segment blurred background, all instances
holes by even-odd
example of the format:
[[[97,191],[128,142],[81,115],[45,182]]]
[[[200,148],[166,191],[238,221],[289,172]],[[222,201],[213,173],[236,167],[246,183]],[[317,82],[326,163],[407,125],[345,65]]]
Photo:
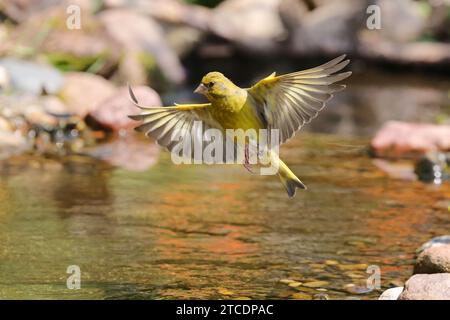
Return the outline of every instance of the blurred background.
[[[295,299],[376,298],[381,291],[365,288],[368,265],[378,265],[382,272],[382,290],[402,283],[411,273],[415,249],[432,236],[448,233],[450,202],[449,172],[450,128],[450,4],[449,0],[150,0],[2,0],[0,7],[0,298],[165,298],[291,298]],[[132,132],[137,123],[126,117],[139,111],[130,103],[126,84],[131,83],[141,104],[154,105],[205,101],[191,92],[208,71],[221,71],[241,87],[249,86],[274,71],[281,74],[316,66],[343,53],[348,54],[353,75],[346,80],[347,89],[335,96],[320,115],[280,150],[283,157],[310,189],[290,201],[275,177],[251,176],[238,166],[176,166],[153,141]],[[81,268],[82,290],[66,289],[67,266],[76,264]]]

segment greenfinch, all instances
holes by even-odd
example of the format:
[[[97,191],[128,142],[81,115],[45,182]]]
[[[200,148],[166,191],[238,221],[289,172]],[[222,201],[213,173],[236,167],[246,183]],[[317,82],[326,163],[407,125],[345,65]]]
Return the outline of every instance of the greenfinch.
[[[172,136],[175,130],[195,131],[194,125],[195,121],[201,121],[204,125],[201,130],[213,128],[224,132],[228,129],[258,129],[278,130],[279,145],[284,143],[306,124],[316,117],[333,94],[344,89],[345,85],[335,83],[350,76],[351,72],[339,72],[350,62],[342,55],[320,66],[300,71],[278,76],[274,73],[261,80],[249,88],[240,88],[219,72],[210,72],[203,77],[200,84],[194,92],[204,95],[209,102],[201,104],[177,104],[166,107],[144,107],[139,105],[130,87],[130,96],[134,103],[142,109],[142,113],[129,117],[144,122],[135,130],[143,132],[155,139],[160,145],[172,152],[176,144]],[[279,157],[272,152],[269,157],[277,162],[277,173],[290,198],[294,197],[297,188],[306,189],[306,187],[300,180]],[[204,131],[194,133],[194,137],[201,139]]]

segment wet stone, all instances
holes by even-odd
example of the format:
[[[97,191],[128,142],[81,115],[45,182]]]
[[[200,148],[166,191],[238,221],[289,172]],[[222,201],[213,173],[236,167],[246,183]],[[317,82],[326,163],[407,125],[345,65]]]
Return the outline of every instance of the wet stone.
[[[450,173],[449,169],[450,163],[450,154],[440,153],[433,153],[425,156],[418,160],[415,165],[415,172],[419,180],[436,184],[441,184],[443,180],[448,180],[450,177]]]
[[[312,288],[317,288],[321,287],[326,286],[330,283],[326,281],[311,281],[309,282],[303,283],[304,288],[305,287]]]

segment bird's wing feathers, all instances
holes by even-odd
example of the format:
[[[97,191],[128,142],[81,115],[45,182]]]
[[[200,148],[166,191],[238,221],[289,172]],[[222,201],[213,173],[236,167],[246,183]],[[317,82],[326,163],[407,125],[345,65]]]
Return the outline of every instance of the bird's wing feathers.
[[[264,116],[269,128],[274,129],[279,129],[280,139],[281,144],[290,138],[304,125],[308,123],[317,116],[318,112],[324,108],[326,102],[331,98],[333,93],[337,92],[345,88],[345,85],[333,84],[350,76],[351,72],[335,73],[343,69],[350,61],[345,59],[345,54],[320,66],[305,70],[284,75],[276,76],[274,73],[252,86],[248,91],[254,99],[256,103],[258,111]]]
[[[144,121],[140,126],[136,127],[136,131],[143,132],[148,136],[154,138],[161,146],[165,147],[170,151],[179,142],[171,140],[173,133],[178,130],[185,139],[190,133],[193,144],[195,140],[202,139],[204,131],[211,128],[221,129],[221,125],[214,120],[209,111],[210,103],[202,104],[178,104],[168,107],[146,107],[140,106],[131,88],[129,88],[130,96],[134,104],[142,110],[141,114],[128,116],[134,120]],[[195,125],[196,121],[202,121],[202,126]]]

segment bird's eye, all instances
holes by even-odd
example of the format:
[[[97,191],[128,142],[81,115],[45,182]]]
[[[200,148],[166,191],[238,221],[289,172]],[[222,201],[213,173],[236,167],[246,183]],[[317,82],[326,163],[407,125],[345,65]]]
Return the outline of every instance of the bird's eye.
[[[209,82],[205,85],[209,88],[212,88],[214,84],[214,82]]]

